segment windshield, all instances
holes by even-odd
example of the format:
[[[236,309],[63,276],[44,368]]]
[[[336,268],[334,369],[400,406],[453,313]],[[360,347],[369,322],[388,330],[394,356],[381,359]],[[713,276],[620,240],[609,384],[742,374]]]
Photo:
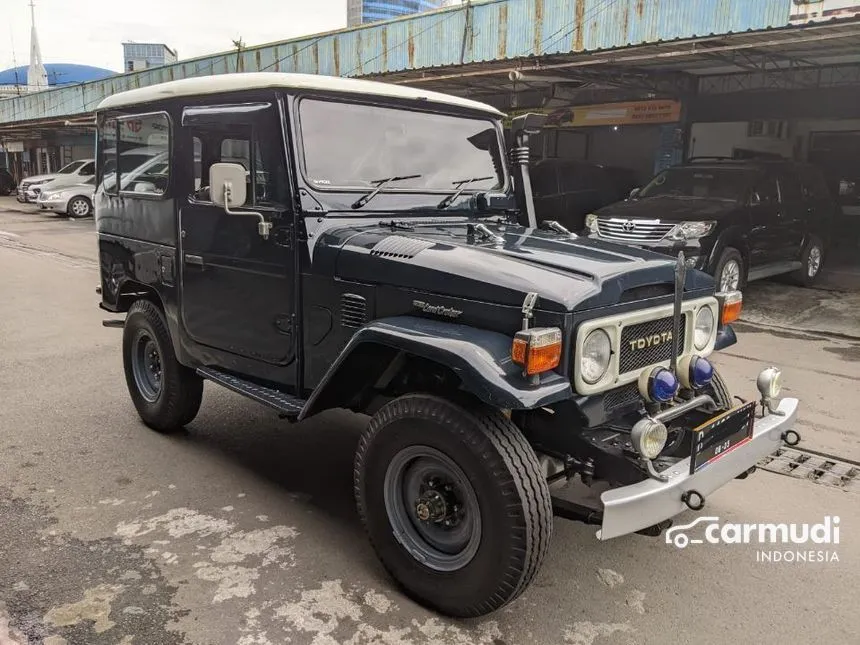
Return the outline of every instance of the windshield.
[[[58,171],[58,174],[71,174],[77,170],[84,165],[85,161],[76,161],[78,162],[73,162],[65,166]]]
[[[403,109],[309,99],[300,102],[300,112],[304,173],[310,183],[320,189],[345,189],[374,190],[384,179],[401,178],[387,183],[381,192],[403,191],[453,192],[460,188],[465,178],[480,178],[468,184],[464,192],[493,190],[504,187],[504,174],[499,136],[493,120],[410,111]]]
[[[702,168],[685,167],[664,170],[640,191],[638,198],[644,198],[664,195],[737,201],[743,200],[748,189],[755,177],[754,172],[748,169],[736,168]]]

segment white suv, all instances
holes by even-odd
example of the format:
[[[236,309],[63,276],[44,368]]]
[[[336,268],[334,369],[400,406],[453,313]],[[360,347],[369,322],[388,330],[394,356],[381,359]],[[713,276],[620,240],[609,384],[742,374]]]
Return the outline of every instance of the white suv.
[[[80,184],[95,176],[95,159],[83,159],[68,164],[55,173],[28,177],[20,182],[17,192],[17,200],[23,203],[36,202],[41,191],[49,186],[51,190],[64,186]]]

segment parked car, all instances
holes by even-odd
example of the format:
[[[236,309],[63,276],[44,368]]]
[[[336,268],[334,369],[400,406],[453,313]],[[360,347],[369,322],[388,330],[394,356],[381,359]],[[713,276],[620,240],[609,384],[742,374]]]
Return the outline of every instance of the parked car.
[[[756,381],[762,398],[738,407],[709,355],[736,342],[731,323],[740,315],[740,292],[715,293],[711,277],[657,254],[578,237],[557,225],[538,226],[529,188],[528,137],[541,126],[538,114],[514,117],[515,155],[506,154],[501,133],[503,114],[487,104],[400,85],[304,74],[254,73],[192,78],[113,94],[96,107],[100,141],[116,135],[113,119],[168,133],[162,145],[168,160],[148,180],[101,182],[95,196],[100,265],[100,309],[114,313],[104,326],[123,329],[121,348],[128,394],[144,424],[158,432],[175,432],[196,418],[205,386],[226,388],[298,421],[338,407],[369,415],[350,467],[359,516],[379,559],[410,596],[446,614],[475,617],[503,607],[528,587],[548,551],[555,515],[596,525],[601,541],[638,532],[657,536],[681,510],[700,510],[711,492],[753,472],[757,463],[791,440],[799,402],[780,396],[780,370],[767,367]],[[572,480],[597,489],[590,504],[576,503],[550,491]],[[253,151],[244,165],[235,148]],[[198,174],[194,139],[201,150]],[[386,138],[389,126],[403,134]]]
[[[745,160],[703,159],[667,169],[659,174],[641,190],[634,190],[629,199],[600,209],[586,218],[587,232],[591,236],[674,255],[683,249],[689,265],[715,276],[720,290],[740,289],[749,281],[781,274],[790,274],[802,285],[811,285],[819,275],[839,208],[829,191],[820,171],[814,166],[785,160]]]
[[[93,196],[95,189],[95,176],[79,184],[44,190],[40,193],[37,202],[39,209],[68,214],[72,218],[85,218],[93,215]]]
[[[10,172],[5,168],[0,168],[0,195],[8,195],[14,193],[16,190],[16,183]]]
[[[557,159],[544,159],[532,164],[530,169],[534,194],[534,204],[538,221],[555,220],[571,231],[579,231],[583,228],[585,215],[614,202],[624,198],[632,187],[624,181],[622,172],[618,169],[610,169],[600,165],[577,160]]]
[[[27,177],[20,182],[17,193],[17,201],[24,203],[35,203],[41,191],[45,189],[50,183],[51,189],[80,183],[95,176],[95,161],[91,159],[83,159],[68,164],[55,173]]]

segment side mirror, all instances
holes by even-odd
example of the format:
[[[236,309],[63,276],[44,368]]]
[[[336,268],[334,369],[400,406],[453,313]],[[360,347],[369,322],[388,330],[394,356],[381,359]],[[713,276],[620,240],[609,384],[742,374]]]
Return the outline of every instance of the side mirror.
[[[243,165],[232,163],[214,163],[211,167],[209,173],[209,182],[211,197],[214,203],[223,207],[241,207],[247,199],[246,178],[247,173]]]
[[[271,222],[266,221],[261,213],[249,211],[233,211],[230,207],[240,207],[244,205],[247,197],[246,180],[249,174],[241,164],[229,163],[216,163],[211,166],[209,173],[209,188],[212,201],[217,205],[222,206],[227,214],[238,216],[249,216],[258,218],[258,233],[264,239],[268,239],[272,226]]]
[[[640,194],[641,190],[641,188],[637,187],[635,188],[634,188],[630,191],[628,199],[634,199]]]

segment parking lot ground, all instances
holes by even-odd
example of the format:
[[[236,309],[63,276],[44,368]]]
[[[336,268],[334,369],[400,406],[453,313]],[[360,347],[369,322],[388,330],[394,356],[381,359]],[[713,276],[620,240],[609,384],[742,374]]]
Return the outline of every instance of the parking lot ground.
[[[296,426],[284,423],[263,407],[207,384],[201,413],[182,435],[166,436],[150,432],[138,421],[126,391],[120,355],[120,331],[103,328],[94,290],[98,280],[92,223],[17,212],[0,212],[0,495],[0,644],[157,645],[177,643],[259,645],[300,644],[619,645],[747,642],[760,643],[851,643],[860,631],[860,615],[854,610],[860,565],[860,493],[761,471],[712,495],[703,514],[685,513],[679,524],[707,515],[728,522],[820,523],[826,515],[840,516],[840,544],[772,548],[835,553],[835,562],[763,562],[759,545],[697,543],[680,550],[662,539],[632,535],[600,544],[591,527],[556,519],[554,540],[541,572],[521,599],[494,615],[472,621],[452,621],[429,612],[402,596],[382,569],[363,534],[352,505],[352,451],[367,418],[334,410]],[[787,394],[801,398],[801,446],[860,462],[856,421],[860,416],[860,341],[746,324],[739,326],[739,343],[718,357],[718,364],[740,396],[753,396],[755,374],[770,362],[784,366]]]

